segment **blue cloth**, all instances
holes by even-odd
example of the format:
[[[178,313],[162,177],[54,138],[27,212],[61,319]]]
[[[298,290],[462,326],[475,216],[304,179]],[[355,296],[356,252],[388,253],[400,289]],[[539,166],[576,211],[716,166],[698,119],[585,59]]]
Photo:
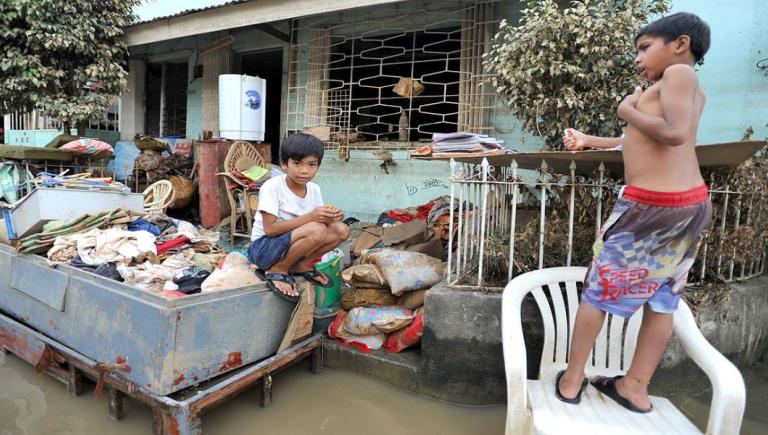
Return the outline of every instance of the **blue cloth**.
[[[292,231],[290,231],[275,237],[263,236],[250,244],[248,251],[248,257],[250,262],[257,265],[261,269],[266,271],[279,261],[283,259],[290,246]]]
[[[160,236],[161,232],[160,229],[143,218],[139,218],[134,221],[129,223],[127,227],[129,231],[148,231],[156,237]]]

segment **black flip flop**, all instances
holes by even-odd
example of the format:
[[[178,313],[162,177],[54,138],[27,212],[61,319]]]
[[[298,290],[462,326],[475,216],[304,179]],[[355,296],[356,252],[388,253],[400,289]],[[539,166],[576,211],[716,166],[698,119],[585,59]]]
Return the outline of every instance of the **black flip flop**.
[[[653,406],[647,409],[641,409],[619,394],[615,384],[617,380],[622,378],[624,376],[616,376],[611,378],[607,377],[599,377],[599,381],[592,381],[591,384],[599,391],[612,399],[625,408],[633,412],[645,414],[650,412],[653,410]]]
[[[288,283],[295,288],[295,280],[290,275],[276,272],[271,273],[267,273],[261,270],[257,269],[256,274],[267,284],[268,288],[284,300],[294,303],[298,303],[300,296],[291,296],[282,292],[274,285],[273,281],[278,281]]]
[[[309,271],[296,273],[295,275],[302,276],[307,280],[318,286],[325,288],[332,288],[334,284],[332,278],[323,272],[313,268],[313,269]],[[325,284],[316,279],[321,276],[326,278],[328,282]]]
[[[589,383],[588,379],[585,377],[579,390],[577,394],[574,398],[566,398],[560,393],[559,387],[560,381],[566,370],[562,370],[556,375],[555,386],[555,394],[557,398],[561,401],[566,403],[575,405],[580,403],[582,398],[583,393]]]

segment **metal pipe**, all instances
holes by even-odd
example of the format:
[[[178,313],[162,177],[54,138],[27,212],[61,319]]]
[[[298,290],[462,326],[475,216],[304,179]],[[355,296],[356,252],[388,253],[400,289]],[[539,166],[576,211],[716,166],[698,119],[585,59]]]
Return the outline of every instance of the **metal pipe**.
[[[566,266],[570,267],[572,262],[573,240],[574,222],[575,200],[575,176],[576,162],[572,160],[569,166],[571,181],[571,187],[569,207],[569,216],[568,239]]]
[[[721,275],[722,251],[722,247],[724,242],[725,234],[725,230],[727,218],[727,213],[729,198],[729,193],[724,193],[724,201],[722,213],[722,219],[720,231],[719,251],[716,269],[716,273],[718,277]],[[727,183],[724,190],[728,191],[728,185]]]
[[[484,262],[485,236],[487,224],[486,225],[487,215],[487,200],[489,187],[486,183],[482,190],[482,196],[481,222],[479,246],[478,278],[477,285],[481,287],[483,283],[482,279]],[[487,181],[490,168],[487,158],[483,158],[481,165],[482,175],[483,181]]]
[[[513,159],[510,166],[512,169],[513,182],[512,191],[512,205],[510,227],[509,265],[508,268],[508,281],[511,281],[513,274],[515,244],[516,222],[516,217],[518,197],[518,191],[517,172],[518,166],[517,161]]]
[[[452,262],[453,250],[452,252],[453,244],[453,227],[455,188],[456,182],[455,178],[456,162],[452,157],[449,162],[451,174],[450,182],[451,182],[450,192],[449,213],[449,231],[447,263],[447,273],[446,280],[450,285],[451,281]]]
[[[538,268],[542,270],[544,262],[544,243],[545,219],[547,191],[546,174],[548,166],[545,160],[542,160],[541,169],[542,182],[541,185],[540,212],[539,244],[539,249]]]

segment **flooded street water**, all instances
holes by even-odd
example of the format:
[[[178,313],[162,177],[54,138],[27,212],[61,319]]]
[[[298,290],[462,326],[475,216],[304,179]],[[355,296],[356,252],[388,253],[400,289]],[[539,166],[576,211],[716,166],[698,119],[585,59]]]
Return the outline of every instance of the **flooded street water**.
[[[355,374],[327,369],[320,375],[313,375],[305,364],[298,365],[274,376],[273,393],[274,403],[268,408],[260,408],[256,389],[247,392],[202,417],[204,435],[269,433],[273,435],[317,434],[354,435],[400,434],[405,435],[504,434],[505,406],[475,408],[452,405],[411,394],[390,385]],[[151,410],[136,402],[125,400],[125,420],[116,423],[107,416],[107,400],[94,398],[92,387],[82,396],[73,399],[66,394],[64,385],[50,377],[36,375],[31,365],[9,354],[0,366],[0,435],[56,435],[151,434]],[[768,434],[768,364],[763,364],[744,372],[748,390],[747,416],[742,431],[744,435]],[[701,382],[671,385],[668,390],[669,398],[678,406],[700,427],[706,426],[710,389]]]
[[[466,407],[451,405],[411,394],[390,385],[355,374],[327,369],[320,375],[313,375],[305,364],[301,363],[273,377],[273,403],[267,408],[260,408],[257,389],[251,390],[204,415],[202,419],[204,435],[248,435],[267,432],[272,435],[320,434],[346,435],[383,435],[387,434],[426,435],[503,434],[506,407]],[[94,435],[151,434],[152,417],[149,408],[130,400],[125,400],[125,419],[117,423],[108,417],[106,395],[99,400],[94,397],[92,388],[87,388],[85,394],[73,399],[66,394],[64,385],[48,376],[38,376],[29,364],[9,354],[0,368],[0,434],[25,435]]]

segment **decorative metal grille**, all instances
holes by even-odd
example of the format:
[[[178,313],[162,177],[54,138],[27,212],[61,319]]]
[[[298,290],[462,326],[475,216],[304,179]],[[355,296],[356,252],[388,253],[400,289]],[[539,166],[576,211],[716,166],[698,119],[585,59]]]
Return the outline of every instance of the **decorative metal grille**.
[[[486,82],[481,59],[498,25],[495,0],[483,3],[455,1],[438,5],[419,2],[364,9],[293,22],[286,120],[288,133],[310,129],[324,139],[328,149],[384,147],[414,148],[437,132],[469,131],[475,133],[492,134],[497,95]]]

